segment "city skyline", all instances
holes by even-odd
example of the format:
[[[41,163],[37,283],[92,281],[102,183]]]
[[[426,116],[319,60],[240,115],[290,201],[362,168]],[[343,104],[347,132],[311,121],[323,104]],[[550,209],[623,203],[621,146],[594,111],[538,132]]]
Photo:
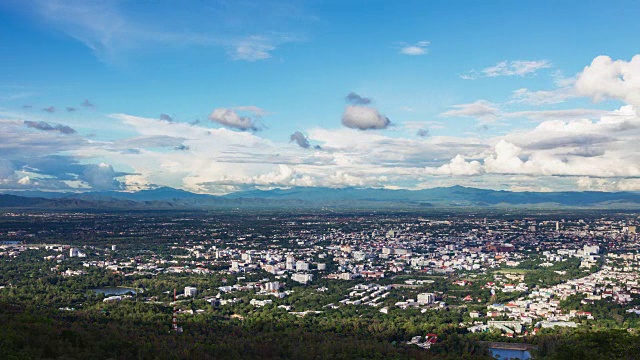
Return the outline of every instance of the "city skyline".
[[[632,2],[537,2],[533,3],[444,1],[438,2],[184,2],[177,8],[170,2],[15,1],[0,3],[0,49],[7,55],[0,60],[0,127],[0,190],[132,190],[168,186],[200,193],[220,194],[242,190],[304,186],[420,189],[456,185],[517,191],[563,191],[567,190],[640,191],[640,117],[640,55],[627,42],[640,34],[639,5]]]

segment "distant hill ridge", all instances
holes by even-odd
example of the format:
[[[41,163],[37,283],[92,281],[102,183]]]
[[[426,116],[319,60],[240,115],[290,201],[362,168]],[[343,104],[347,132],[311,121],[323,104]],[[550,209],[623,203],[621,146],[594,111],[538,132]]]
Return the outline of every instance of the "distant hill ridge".
[[[399,190],[364,188],[336,188],[296,187],[288,189],[256,190],[238,192],[220,196],[193,193],[183,190],[165,187],[134,192],[114,191],[101,191],[78,193],[67,193],[34,191],[16,192],[0,195],[0,208],[34,208],[53,209],[57,208],[116,209],[208,209],[222,207],[283,207],[292,206],[315,207],[323,206],[338,207],[423,207],[427,206],[454,207],[562,207],[611,208],[640,209],[640,192],[521,192],[501,191],[454,186],[417,190]]]

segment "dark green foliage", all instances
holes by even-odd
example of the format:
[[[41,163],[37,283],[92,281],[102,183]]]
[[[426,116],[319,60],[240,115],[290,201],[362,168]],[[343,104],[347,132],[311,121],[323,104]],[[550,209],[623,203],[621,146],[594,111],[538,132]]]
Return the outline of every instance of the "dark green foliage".
[[[454,334],[446,336],[431,352],[382,340],[371,332],[379,330],[374,323],[367,325],[366,321],[355,322],[345,321],[342,333],[315,328],[314,322],[287,316],[279,317],[267,316],[242,322],[210,317],[203,321],[185,322],[182,335],[169,332],[169,312],[159,320],[147,319],[143,316],[129,317],[116,313],[106,316],[98,312],[59,312],[53,311],[29,312],[19,306],[0,304],[0,320],[4,325],[0,330],[0,351],[5,359],[85,359],[89,358],[106,359],[249,359],[256,358],[277,359],[437,359],[489,359],[482,348],[465,337]]]
[[[637,335],[633,335],[623,330],[605,330],[607,331],[588,332],[580,331],[572,333],[543,335],[536,337],[535,339],[540,349],[533,354],[538,359],[561,360],[620,359],[638,359],[640,355],[640,340]]]

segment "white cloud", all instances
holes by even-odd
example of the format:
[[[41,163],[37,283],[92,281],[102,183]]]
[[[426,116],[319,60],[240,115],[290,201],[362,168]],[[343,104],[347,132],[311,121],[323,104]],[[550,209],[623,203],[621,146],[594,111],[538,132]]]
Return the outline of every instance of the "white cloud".
[[[609,113],[609,111],[597,109],[587,109],[580,108],[576,109],[550,110],[526,111],[506,112],[501,114],[504,118],[528,118],[534,120],[577,119],[584,118],[597,118]]]
[[[231,108],[237,111],[248,112],[252,113],[256,116],[261,117],[270,114],[269,112],[264,109],[261,108],[253,105],[248,105],[250,106],[238,106]]]
[[[181,13],[187,11],[160,2],[149,8],[143,13],[130,11],[118,1],[48,0],[35,0],[30,7],[15,6],[15,12],[29,12],[37,19],[79,41],[92,50],[96,57],[107,63],[118,64],[125,62],[128,55],[141,49],[191,46],[206,47],[220,47],[229,49],[228,54],[233,60],[255,61],[268,59],[278,45],[295,41],[297,37],[274,32],[302,17],[298,12],[300,7],[292,3],[287,7],[294,15],[282,10],[284,7],[265,2],[260,2],[255,4],[231,3],[224,6],[211,5],[203,8],[198,12]],[[250,27],[254,33],[248,34],[244,31]],[[254,16],[261,16],[257,22]]]
[[[413,56],[428,54],[428,47],[431,43],[428,41],[420,41],[416,43],[415,44],[403,46],[400,51],[401,54]]]
[[[627,179],[610,179],[602,178],[580,177],[576,180],[576,184],[579,190],[588,191],[640,191],[640,179],[635,178]]]
[[[504,61],[493,66],[483,69],[482,71],[487,77],[508,76],[524,76],[528,74],[534,73],[542,69],[549,68],[553,65],[547,60],[531,61],[516,60],[510,62]]]
[[[473,103],[453,105],[452,109],[440,114],[441,117],[471,117],[480,119],[486,122],[491,122],[495,121],[500,113],[499,109],[493,104],[484,100],[479,100]]]
[[[276,49],[273,40],[263,36],[251,36],[242,39],[233,45],[233,49],[229,51],[229,55],[236,60],[243,60],[253,62],[255,61],[268,59],[272,57],[270,52]]]
[[[517,111],[510,112],[500,110],[496,105],[484,100],[479,100],[472,103],[452,105],[450,110],[445,111],[438,116],[443,117],[467,117],[477,119],[480,124],[492,123],[501,119],[524,118],[536,121],[555,119],[569,119],[596,118],[611,112],[605,110],[580,108],[574,109]]]
[[[252,131],[258,130],[255,118],[248,116],[240,116],[234,109],[224,108],[217,108],[209,115],[209,119],[212,121],[228,127],[245,131],[247,130]],[[248,110],[255,115],[263,112],[261,109],[255,107],[240,107],[240,109]],[[257,108],[261,111],[257,112]]]
[[[575,85],[578,94],[592,98],[596,101],[600,101],[606,99],[616,99],[635,106],[636,108],[640,108],[640,55],[635,55],[630,61],[618,60],[613,60],[607,56],[597,56],[578,76]]]
[[[573,85],[569,86],[566,86],[551,90],[543,90],[533,91],[526,88],[517,89],[512,93],[512,103],[522,103],[536,105],[545,105],[561,103],[578,96]]]
[[[526,173],[525,168],[525,162],[520,159],[521,149],[513,144],[501,139],[494,147],[494,153],[484,159],[484,166],[487,172],[492,173],[517,174],[522,173]]]
[[[633,105],[626,105],[617,110],[605,113],[596,109],[576,109],[521,111],[508,112],[487,101],[481,100],[474,103],[454,105],[443,117],[473,117],[485,122],[503,119],[528,118],[540,122],[524,124],[527,128],[508,130],[502,135],[445,136],[415,137],[415,130],[442,126],[434,122],[402,122],[395,133],[359,130],[384,128],[390,121],[372,107],[355,106],[345,108],[343,120],[352,127],[301,129],[312,144],[320,144],[321,150],[310,147],[305,152],[289,143],[290,138],[283,133],[278,141],[266,139],[251,132],[234,131],[227,128],[150,119],[121,114],[114,115],[102,125],[121,129],[116,139],[98,141],[81,137],[82,132],[67,135],[49,131],[38,131],[25,127],[23,118],[0,119],[0,152],[5,162],[0,161],[0,174],[10,179],[0,180],[3,188],[21,188],[18,180],[27,176],[41,188],[52,188],[54,180],[80,184],[85,188],[111,188],[122,186],[122,180],[129,189],[139,189],[152,185],[166,185],[198,192],[221,193],[249,188],[266,188],[296,186],[362,186],[416,188],[462,184],[469,186],[518,190],[573,189],[579,178],[583,188],[611,190],[637,188],[640,165],[640,119]],[[220,108],[214,117],[238,128],[246,129],[267,112],[255,106]],[[606,96],[632,102],[633,94],[607,87]],[[183,145],[189,151],[175,151],[175,145]],[[614,82],[611,87],[628,85]],[[136,151],[122,151],[136,146]]]
[[[23,185],[31,185],[33,183],[29,176],[24,176],[26,177],[22,177],[19,181],[18,179],[18,184]]]
[[[627,188],[632,188],[636,182],[628,180],[640,176],[640,120],[632,107],[627,105],[618,110],[606,113],[596,120],[584,118],[573,118],[571,113],[567,113],[539,112],[544,117],[551,119],[558,117],[564,120],[545,120],[533,129],[527,130],[517,130],[493,139],[495,145],[481,156],[476,153],[472,158],[484,158],[476,163],[464,161],[464,157],[469,157],[470,153],[464,153],[452,159],[450,163],[437,168],[431,167],[426,170],[432,174],[470,174],[482,176],[495,175],[514,175],[567,177],[582,176],[604,178],[619,178],[615,184],[626,184]],[[508,113],[504,116],[515,116],[516,113]],[[575,115],[582,115],[579,110]],[[621,185],[615,189],[623,189]]]
[[[460,76],[462,79],[471,80],[481,77],[521,76],[522,77],[530,74],[534,74],[539,70],[552,67],[551,61],[545,60],[515,60],[513,61],[502,61],[493,66],[485,68],[480,71],[473,70],[466,74]]]
[[[349,128],[364,130],[379,129],[383,129],[388,127],[391,121],[385,116],[379,113],[376,109],[368,107],[362,106],[351,105],[346,107],[342,116],[342,124]]]
[[[122,186],[120,182],[115,179],[118,174],[114,170],[112,166],[104,163],[97,164],[99,165],[91,164],[86,166],[81,175],[80,173],[79,179],[84,181],[90,185],[94,189],[103,190],[120,189]]]
[[[478,175],[484,172],[482,164],[479,162],[474,160],[474,161],[467,162],[462,155],[458,154],[447,164],[445,164],[437,168],[427,168],[427,172],[436,175],[466,176]]]
[[[575,87],[576,77],[565,77],[560,70],[556,70],[552,74],[556,88],[551,90],[531,90],[527,88],[521,88],[513,91],[510,103],[520,103],[534,105],[545,105],[562,103],[570,99],[579,97]]]

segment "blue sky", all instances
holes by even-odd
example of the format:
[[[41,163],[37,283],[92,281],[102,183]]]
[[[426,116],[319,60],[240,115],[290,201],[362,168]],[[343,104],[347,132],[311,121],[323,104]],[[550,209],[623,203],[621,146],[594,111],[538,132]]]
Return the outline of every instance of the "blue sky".
[[[640,124],[636,111],[640,103],[640,58],[634,40],[640,36],[640,6],[637,2],[573,1],[180,1],[28,1],[6,0],[0,8],[0,108],[0,189],[74,191],[114,189],[131,190],[162,186],[216,194],[246,189],[300,186],[419,188],[456,185],[515,190],[640,190],[640,155],[638,147]]]

